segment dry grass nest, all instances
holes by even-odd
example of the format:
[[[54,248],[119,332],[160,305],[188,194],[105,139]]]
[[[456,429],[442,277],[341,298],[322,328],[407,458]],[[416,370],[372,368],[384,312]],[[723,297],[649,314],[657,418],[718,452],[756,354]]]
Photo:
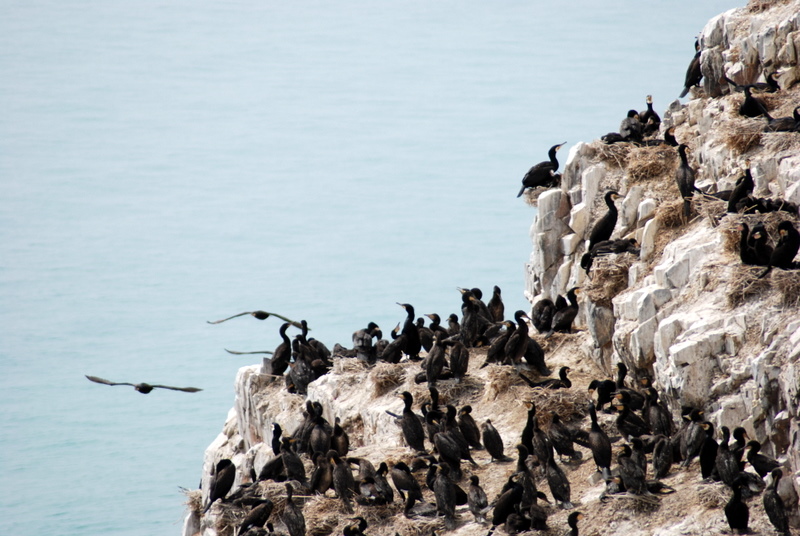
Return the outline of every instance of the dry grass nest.
[[[684,224],[683,217],[683,199],[676,199],[678,200],[668,201],[663,203],[658,206],[655,217],[662,228],[667,228],[671,229],[680,227]]]
[[[567,389],[548,389],[537,387],[528,389],[526,400],[532,400],[536,406],[536,412],[540,417],[540,425],[547,431],[552,421],[551,412],[555,412],[561,420],[566,422],[583,419],[587,414],[586,409],[590,400],[588,392],[574,387]]]
[[[597,157],[602,161],[619,168],[623,168],[626,166],[631,150],[633,146],[629,143],[623,143],[607,144],[600,141],[595,141],[592,146],[596,151]]]
[[[792,152],[800,152],[800,133],[796,132],[772,132],[762,134],[762,142],[766,150],[771,153]]]
[[[186,497],[186,500],[185,504],[188,510],[193,513],[199,518],[202,513],[203,508],[202,501],[202,490],[192,490],[183,488],[182,491]]]
[[[333,358],[333,372],[337,374],[350,374],[367,371],[369,367],[368,364],[361,360],[356,358],[342,358]]]
[[[725,122],[719,127],[724,143],[733,151],[739,154],[744,154],[761,143],[762,134],[765,123],[763,119],[756,118],[752,119],[735,119]]]
[[[374,386],[373,394],[373,398],[377,398],[398,387],[404,382],[405,376],[405,367],[402,365],[383,362],[379,362],[374,367],[368,376]]]
[[[731,308],[736,307],[742,304],[752,297],[761,295],[770,289],[770,280],[766,278],[759,279],[758,276],[766,269],[762,266],[753,266],[741,264],[733,267],[728,278],[728,286],[727,290],[728,304]]]
[[[533,207],[538,208],[538,199],[541,194],[551,189],[547,187],[541,186],[532,188],[528,188],[523,194],[523,198],[528,205]]]
[[[638,182],[661,177],[672,172],[675,168],[677,160],[677,153],[673,147],[666,145],[658,145],[658,146],[633,147],[627,154],[627,165],[626,169],[628,176],[632,182]]]
[[[723,200],[714,197],[697,194],[693,196],[692,205],[695,211],[702,217],[708,220],[712,227],[716,227],[727,212],[727,202]]]
[[[789,270],[773,269],[771,272],[771,278],[773,286],[780,292],[782,307],[791,308],[797,307],[800,303],[800,271]]]
[[[517,391],[522,392],[523,387],[528,390],[530,389],[519,376],[517,372],[513,367],[493,364],[487,366],[487,380],[484,386],[485,388],[483,398],[486,400],[495,400],[501,395],[510,391],[514,392]]]
[[[628,252],[620,254],[611,254],[594,259],[591,272],[591,282],[583,288],[589,299],[594,303],[610,307],[612,298],[628,287],[628,273],[631,266],[638,260],[636,256]]]
[[[746,223],[751,229],[759,223],[764,225],[770,237],[777,237],[777,228],[781,222],[791,218],[789,214],[779,211],[765,214],[730,214],[722,219],[718,229],[723,238],[723,250],[734,253],[738,256],[741,233],[738,229],[739,223]]]

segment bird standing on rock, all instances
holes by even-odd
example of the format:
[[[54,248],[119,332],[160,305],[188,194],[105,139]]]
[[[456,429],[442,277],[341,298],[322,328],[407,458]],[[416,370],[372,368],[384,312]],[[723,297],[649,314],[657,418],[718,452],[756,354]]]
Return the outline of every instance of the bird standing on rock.
[[[522,180],[522,187],[518,193],[517,197],[521,196],[527,188],[534,188],[540,186],[552,186],[556,182],[555,173],[559,169],[559,164],[556,158],[556,152],[568,142],[552,146],[548,153],[549,161],[541,162],[531,167]]]
[[[681,162],[675,173],[675,179],[683,201],[683,207],[682,216],[684,224],[688,222],[691,211],[691,199],[696,191],[695,182],[695,170],[689,165],[686,153],[687,146],[684,143],[678,146],[678,151]]]

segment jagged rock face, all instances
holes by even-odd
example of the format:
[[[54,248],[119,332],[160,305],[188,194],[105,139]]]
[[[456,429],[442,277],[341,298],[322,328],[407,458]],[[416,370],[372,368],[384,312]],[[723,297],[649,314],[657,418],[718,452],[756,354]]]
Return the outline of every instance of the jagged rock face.
[[[673,409],[685,404],[705,408],[717,425],[738,426],[743,424],[751,435],[764,439],[766,452],[787,457],[796,473],[800,467],[800,399],[798,395],[800,336],[796,305],[788,307],[776,299],[780,284],[730,306],[738,254],[727,246],[725,232],[731,233],[733,214],[721,220],[699,215],[687,225],[675,225],[658,216],[666,204],[678,201],[672,166],[643,180],[632,178],[641,149],[604,146],[599,141],[574,145],[565,166],[561,190],[545,192],[549,212],[536,218],[532,227],[533,247],[527,284],[529,301],[555,297],[577,283],[594,288],[602,276],[586,278],[579,264],[591,227],[604,212],[603,191],[615,189],[625,196],[612,238],[635,237],[641,244],[640,259],[628,270],[628,288],[614,296],[610,304],[591,303],[584,296],[577,324],[585,327],[593,343],[582,345],[585,355],[610,374],[613,364],[622,360],[633,373],[648,373],[669,396]],[[800,1],[776,2],[772,7],[756,13],[744,8],[730,10],[710,20],[701,33],[703,88],[685,105],[675,100],[664,114],[663,128],[677,126],[676,138],[689,145],[690,163],[697,173],[696,185],[705,191],[731,189],[749,159],[757,196],[781,197],[796,204],[800,199],[799,133],[761,133],[765,119],[741,119],[737,112],[743,94],[731,93],[723,75],[742,85],[764,80],[765,75],[776,71],[782,91],[768,98],[774,116],[788,116],[800,101],[800,89],[790,87],[800,79]],[[731,131],[754,131],[754,142],[742,146],[731,142]],[[564,198],[570,199],[571,208],[563,217],[564,227],[554,221]],[[797,223],[797,214],[785,217]]]

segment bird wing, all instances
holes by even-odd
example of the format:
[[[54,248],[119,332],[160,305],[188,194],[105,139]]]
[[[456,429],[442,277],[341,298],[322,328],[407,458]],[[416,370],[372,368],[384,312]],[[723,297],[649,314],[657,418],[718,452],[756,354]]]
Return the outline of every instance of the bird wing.
[[[193,387],[178,387],[163,385],[151,384],[151,387],[156,388],[162,388],[166,389],[193,393],[195,392],[202,391],[202,389]]]
[[[85,375],[86,378],[93,382],[112,386],[123,385],[134,386],[134,384],[125,382],[112,382],[108,380],[101,378],[95,376]]]
[[[207,323],[212,324],[218,324],[234,318],[240,317],[242,316],[251,314],[251,312],[242,312],[242,313],[234,315],[230,317],[223,319],[215,321],[207,321]]]
[[[255,351],[245,352],[233,351],[226,349],[224,350],[230,354],[237,355],[263,354],[268,354],[272,355],[274,353],[271,351]]]
[[[274,313],[266,313],[270,315],[271,315],[291,324],[295,327],[302,329],[302,324],[299,322],[290,319],[282,315]],[[310,332],[311,328],[306,327]]]

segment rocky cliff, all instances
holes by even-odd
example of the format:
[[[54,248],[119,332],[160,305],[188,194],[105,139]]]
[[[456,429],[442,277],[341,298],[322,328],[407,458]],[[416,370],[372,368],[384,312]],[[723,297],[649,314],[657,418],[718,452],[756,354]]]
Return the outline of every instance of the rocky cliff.
[[[763,221],[773,236],[778,221],[789,219],[797,225],[798,214],[726,214],[726,203],[697,195],[689,221],[683,221],[674,173],[679,161],[673,146],[641,146],[596,142],[576,144],[570,152],[560,186],[528,197],[539,208],[531,229],[533,247],[524,290],[531,303],[556,296],[575,286],[582,288],[577,332],[540,339],[549,367],[571,366],[573,389],[552,392],[526,387],[509,367],[493,365],[479,369],[486,351],[472,349],[469,374],[463,383],[439,382],[443,403],[471,404],[476,422],[490,418],[503,437],[511,457],[527,414],[520,400],[534,399],[546,429],[551,411],[583,428],[589,380],[608,377],[618,361],[626,364],[634,377],[650,377],[668,401],[677,422],[682,404],[705,408],[708,419],[718,426],[743,426],[765,445],[762,450],[786,463],[782,494],[795,505],[800,482],[800,316],[800,274],[776,269],[763,279],[756,279],[762,269],[743,267],[738,256],[738,223]],[[800,103],[800,89],[792,87],[800,77],[800,1],[754,2],[709,20],[699,39],[704,80],[686,105],[675,100],[663,114],[662,132],[674,125],[676,138],[688,146],[690,163],[697,171],[697,187],[709,193],[730,189],[748,164],[755,181],[755,195],[800,203],[800,132],[763,133],[765,119],[742,119],[737,111],[743,97],[721,78],[723,74],[740,85],[762,79],[765,73],[776,72],[782,90],[764,97],[773,117],[789,116]],[[208,492],[212,468],[219,459],[230,458],[238,468],[234,490],[273,457],[269,442],[273,422],[290,432],[299,426],[306,398],[287,393],[280,380],[262,373],[261,364],[241,368],[235,382],[236,400],[221,433],[205,451],[201,491],[190,493],[190,509],[184,524],[183,536],[231,534],[246,510],[217,503],[205,516],[200,513]],[[333,371],[310,384],[307,399],[322,402],[328,422],[338,417],[350,435],[355,456],[366,457],[375,464],[412,459],[395,420],[386,411],[401,412],[399,393],[408,389],[419,403],[428,399],[427,388],[414,382],[418,363],[380,364],[370,369],[354,359],[336,359]],[[572,486],[573,501],[586,517],[580,532],[587,534],[717,534],[728,528],[721,510],[730,495],[722,484],[701,483],[696,467],[675,471],[664,481],[678,491],[653,503],[628,499],[598,500],[605,487],[595,479],[593,463],[564,466]],[[589,275],[579,266],[590,228],[605,209],[603,192],[614,189],[623,196],[613,238],[635,237],[642,247],[639,256],[628,253],[597,259]],[[370,522],[369,535],[426,534],[443,529],[441,518],[405,518],[398,504],[356,508]],[[310,534],[340,534],[347,520],[338,501],[330,495],[302,498]],[[479,477],[491,500],[514,469],[513,464],[493,464],[484,451],[475,451],[476,466],[465,469]],[[487,527],[475,523],[467,510],[458,509],[456,534],[486,534]],[[773,531],[757,498],[751,501],[751,528],[764,534]],[[274,523],[280,531],[281,485],[261,482],[262,492],[275,500]],[[550,506],[551,534],[565,531],[567,512]],[[613,417],[602,415],[602,425],[613,433]]]

